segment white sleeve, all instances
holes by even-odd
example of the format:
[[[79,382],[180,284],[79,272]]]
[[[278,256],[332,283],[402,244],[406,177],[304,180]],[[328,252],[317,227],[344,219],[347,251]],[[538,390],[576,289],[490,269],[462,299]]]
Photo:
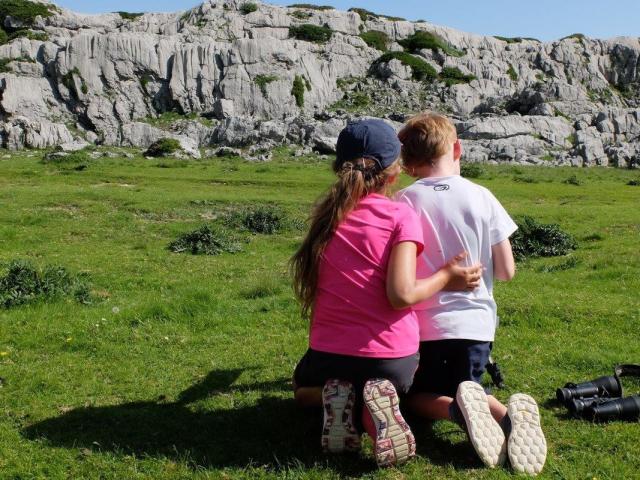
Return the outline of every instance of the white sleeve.
[[[518,228],[515,223],[501,204],[491,192],[489,192],[489,196],[492,212],[490,230],[491,244],[492,246],[500,243],[509,238]]]

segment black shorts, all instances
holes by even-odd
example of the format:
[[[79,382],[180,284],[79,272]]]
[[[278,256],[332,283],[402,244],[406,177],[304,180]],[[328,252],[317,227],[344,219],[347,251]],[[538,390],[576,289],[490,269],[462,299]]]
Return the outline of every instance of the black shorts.
[[[337,379],[350,381],[354,386],[357,398],[361,398],[364,385],[368,379],[381,378],[389,380],[400,394],[409,392],[418,364],[419,357],[418,353],[405,357],[391,359],[349,356],[317,351],[309,349],[298,363],[294,373],[294,380],[296,387],[323,387],[326,381],[330,379]]]
[[[464,381],[472,381],[480,383],[491,353],[492,342],[482,342],[471,340],[454,340],[425,341],[420,343],[420,360],[418,369],[415,375],[411,393],[433,393],[451,397],[455,397],[458,385]]]

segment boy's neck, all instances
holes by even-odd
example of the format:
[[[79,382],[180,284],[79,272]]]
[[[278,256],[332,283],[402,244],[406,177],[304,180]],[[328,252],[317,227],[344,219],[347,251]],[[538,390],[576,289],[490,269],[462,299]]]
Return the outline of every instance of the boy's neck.
[[[460,175],[460,162],[452,157],[442,157],[433,161],[433,165],[428,165],[415,169],[414,173],[418,178],[441,177],[445,177],[457,175]]]

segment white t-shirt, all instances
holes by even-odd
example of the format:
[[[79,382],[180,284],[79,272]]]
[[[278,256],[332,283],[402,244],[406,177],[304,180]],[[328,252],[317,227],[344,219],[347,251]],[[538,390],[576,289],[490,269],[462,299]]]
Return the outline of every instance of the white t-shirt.
[[[480,261],[485,268],[480,286],[472,292],[456,292],[442,291],[415,307],[419,319],[421,341],[453,339],[462,339],[493,342],[497,325],[497,307],[493,297],[493,277],[492,246],[506,240],[517,230],[517,226],[499,202],[489,190],[457,175],[456,176],[423,178],[397,194],[397,200],[409,204],[418,214],[422,224],[425,248],[418,261],[417,270],[418,278],[425,278],[432,275],[459,253],[466,251],[470,254],[464,262],[469,266]]]

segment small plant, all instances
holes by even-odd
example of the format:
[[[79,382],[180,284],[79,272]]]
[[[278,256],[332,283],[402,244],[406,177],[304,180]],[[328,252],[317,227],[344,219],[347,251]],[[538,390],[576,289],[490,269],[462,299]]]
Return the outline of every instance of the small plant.
[[[177,239],[169,244],[168,249],[175,253],[190,253],[194,255],[219,255],[223,253],[236,253],[242,251],[242,246],[240,242],[237,238],[225,230],[217,227],[211,227],[206,225],[194,231],[182,235]]]
[[[5,30],[0,26],[0,45],[3,45],[8,42],[9,38],[9,37]]]
[[[570,185],[579,186],[583,185],[583,181],[578,178],[575,174],[574,174],[569,177],[562,182],[565,184]]]
[[[387,52],[375,61],[372,66],[375,71],[378,65],[383,63],[387,63],[393,59],[397,59],[404,65],[411,67],[413,80],[431,82],[437,78],[437,72],[434,67],[433,67],[423,60],[408,53],[404,52]]]
[[[583,238],[584,241],[588,241],[591,242],[596,241],[600,241],[604,240],[605,237],[601,234],[597,233],[592,233],[594,234],[590,234],[584,237]]]
[[[0,278],[0,307],[8,308],[40,300],[48,301],[67,296],[71,296],[81,303],[90,303],[90,291],[88,279],[85,275],[73,275],[65,267],[49,265],[40,270],[27,261],[15,260],[8,264]]]
[[[298,3],[300,4],[295,4],[289,5],[289,8],[296,8],[309,9],[323,11],[330,10],[334,10],[334,6],[322,5],[318,5],[306,3]]]
[[[538,183],[538,181],[535,177],[524,175],[517,175],[513,177],[513,181],[519,183],[533,184]]]
[[[633,179],[629,181],[627,183],[628,186],[640,186],[640,179]]]
[[[371,30],[366,32],[361,33],[360,36],[365,42],[369,47],[374,48],[385,53],[388,49],[388,44],[390,43],[390,39],[388,35],[384,32],[375,30]]]
[[[541,224],[531,217],[524,216],[517,219],[518,229],[511,239],[514,255],[519,260],[534,257],[548,257],[565,255],[577,248],[577,244],[572,236],[564,231],[556,224]]]
[[[510,64],[508,69],[507,72],[508,75],[513,82],[517,82],[519,77],[518,74],[513,66],[513,65]]]
[[[269,206],[262,206],[244,212],[242,216],[242,226],[253,233],[266,234],[270,235],[276,233],[283,227],[284,221],[284,214],[279,209]]]
[[[301,10],[296,10],[291,13],[291,15],[295,18],[301,20],[306,20],[312,16],[312,13],[310,12],[305,11]]]
[[[248,15],[246,14],[252,13],[258,10],[258,7],[256,3],[251,2],[247,2],[240,5],[239,10],[243,15]]]
[[[561,38],[561,42],[563,40],[571,39],[581,41],[583,41],[586,37],[584,34],[580,33],[575,33]]]
[[[408,52],[414,53],[424,49],[429,49],[434,52],[441,51],[447,55],[458,57],[463,56],[464,52],[457,49],[448,44],[446,41],[436,34],[424,31],[419,31],[399,42]]]
[[[266,98],[268,97],[267,89],[267,85],[273,82],[278,80],[278,77],[273,75],[257,75],[254,79],[254,81],[259,88],[263,96]]]
[[[292,88],[291,93],[295,98],[296,104],[299,108],[303,108],[304,106],[305,83],[303,79],[300,75],[296,75],[293,84]]]
[[[485,172],[484,167],[479,163],[461,163],[461,176],[465,178],[478,178],[482,176]]]
[[[366,108],[370,105],[370,98],[367,94],[359,92],[350,93],[345,91],[343,98],[331,105],[330,110],[344,110],[350,112],[355,112],[360,111]]]
[[[14,59],[5,58],[4,59],[0,59],[0,73],[7,73],[12,71],[11,67],[9,65],[13,60]]]
[[[444,67],[440,73],[439,77],[449,87],[456,84],[469,83],[477,78],[473,75],[469,74],[465,74],[456,67]]]
[[[171,138],[162,138],[153,143],[149,147],[144,153],[145,156],[154,157],[158,157],[169,156],[181,150],[180,142],[178,140]]]
[[[316,43],[327,43],[331,38],[334,32],[329,27],[310,24],[304,24],[297,26],[291,26],[289,29],[289,37],[305,41]]]
[[[358,14],[363,22],[365,22],[370,18],[376,19],[381,18],[392,21],[405,21],[406,19],[402,17],[391,16],[379,14],[370,11],[362,8],[351,8],[347,11],[353,12]]]
[[[515,43],[520,43],[526,40],[527,41],[532,41],[536,42],[541,43],[539,39],[534,38],[530,37],[509,37],[499,36],[495,36],[493,37],[497,39],[505,42],[510,44]]]
[[[137,12],[135,13],[121,11],[117,11],[119,12],[116,12],[123,20],[134,21],[138,18],[144,15],[144,13]]]

